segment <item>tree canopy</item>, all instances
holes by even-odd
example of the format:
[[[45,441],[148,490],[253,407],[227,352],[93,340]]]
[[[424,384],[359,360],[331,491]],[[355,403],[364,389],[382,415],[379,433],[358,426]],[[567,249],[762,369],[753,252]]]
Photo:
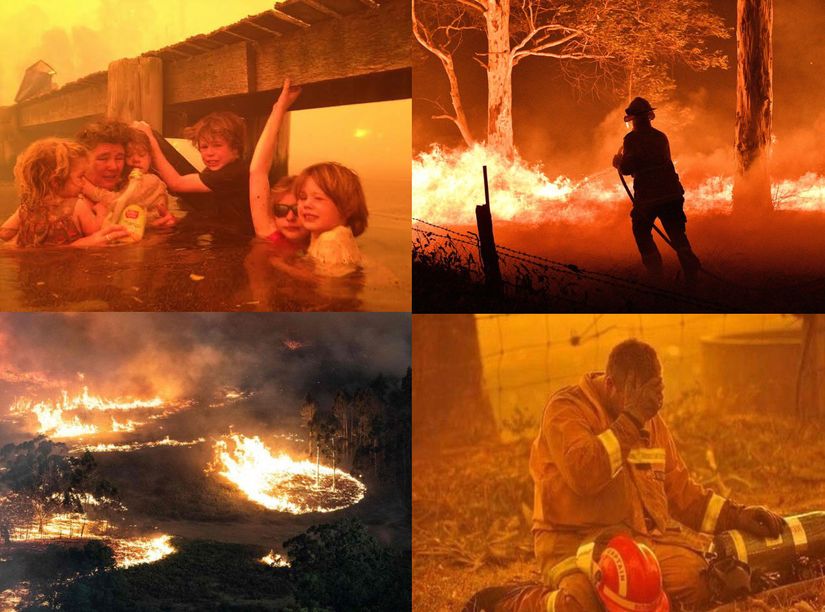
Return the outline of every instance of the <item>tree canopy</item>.
[[[542,57],[557,60],[567,81],[579,90],[625,98],[641,95],[661,99],[674,90],[673,67],[681,63],[694,70],[727,67],[727,57],[719,50],[710,48],[709,40],[728,38],[730,34],[722,19],[711,10],[708,0],[499,0],[413,0],[413,32],[418,42],[440,62],[449,83],[449,107],[437,99],[432,101],[440,111],[433,118],[450,120],[457,128],[468,146],[476,141],[467,119],[466,106],[461,92],[458,53],[468,39],[477,40],[473,33],[482,33],[485,48],[472,47],[473,57],[487,74],[487,143],[507,153],[512,152],[512,70],[527,57]]]

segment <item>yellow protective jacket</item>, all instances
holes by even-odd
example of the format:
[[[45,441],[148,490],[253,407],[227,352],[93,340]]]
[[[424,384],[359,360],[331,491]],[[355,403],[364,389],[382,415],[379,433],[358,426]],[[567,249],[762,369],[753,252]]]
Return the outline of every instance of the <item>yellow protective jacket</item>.
[[[566,387],[553,395],[544,410],[540,431],[531,448],[530,469],[535,485],[533,530],[568,531],[586,531],[603,526],[625,525],[642,534],[659,535],[674,527],[674,520],[696,531],[713,533],[717,530],[719,515],[726,500],[692,480],[664,421],[658,415],[646,423],[641,433],[627,415],[610,416],[604,404],[605,390],[603,372],[586,374],[577,386]]]

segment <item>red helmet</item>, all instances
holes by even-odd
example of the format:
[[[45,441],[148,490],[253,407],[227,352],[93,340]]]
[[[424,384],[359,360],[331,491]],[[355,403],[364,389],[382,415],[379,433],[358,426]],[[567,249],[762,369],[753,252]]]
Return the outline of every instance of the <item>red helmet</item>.
[[[643,544],[636,543],[630,536],[622,534],[612,537],[599,558],[597,574],[595,579],[599,596],[607,612],[669,612],[670,608],[668,598],[663,590],[660,566],[652,550]]]

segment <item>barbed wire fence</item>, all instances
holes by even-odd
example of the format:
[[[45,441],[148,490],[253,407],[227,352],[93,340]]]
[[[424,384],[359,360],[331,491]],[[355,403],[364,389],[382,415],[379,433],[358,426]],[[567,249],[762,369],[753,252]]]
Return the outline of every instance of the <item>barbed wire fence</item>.
[[[724,312],[732,310],[723,304],[702,298],[658,287],[609,273],[587,270],[576,265],[562,262],[516,249],[496,244],[492,246],[497,254],[502,280],[504,297],[534,303],[556,302],[570,312],[589,311],[592,304],[601,304],[602,310],[637,311],[647,302],[669,307],[664,310],[675,311],[684,307],[710,312]],[[417,218],[413,218],[413,264],[454,275],[459,279],[482,285],[485,281],[485,271],[480,254],[482,247],[478,234],[471,232],[462,232]]]

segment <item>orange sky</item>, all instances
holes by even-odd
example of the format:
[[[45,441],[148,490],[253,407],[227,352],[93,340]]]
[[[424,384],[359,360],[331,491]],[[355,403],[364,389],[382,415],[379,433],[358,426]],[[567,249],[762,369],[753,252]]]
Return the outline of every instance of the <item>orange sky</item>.
[[[271,8],[276,3],[271,0],[84,0],[18,0],[0,3],[0,23],[6,48],[16,52],[0,55],[0,105],[12,104],[25,69],[38,60],[46,61],[56,70],[55,83],[61,85],[93,72],[105,69],[110,61],[160,48],[196,34],[208,32]],[[293,171],[314,162],[334,159],[360,170],[365,178],[410,181],[411,109],[409,100],[386,103],[361,105],[296,112],[293,118],[290,158]]]
[[[0,28],[6,51],[0,58],[0,105],[11,105],[25,69],[39,59],[48,63],[58,72],[54,79],[58,84],[64,84],[92,72],[105,69],[110,61],[124,57],[132,57],[147,51],[159,48],[196,34],[208,32],[252,14],[256,14],[273,7],[273,0],[113,0],[8,0],[0,3]]]

